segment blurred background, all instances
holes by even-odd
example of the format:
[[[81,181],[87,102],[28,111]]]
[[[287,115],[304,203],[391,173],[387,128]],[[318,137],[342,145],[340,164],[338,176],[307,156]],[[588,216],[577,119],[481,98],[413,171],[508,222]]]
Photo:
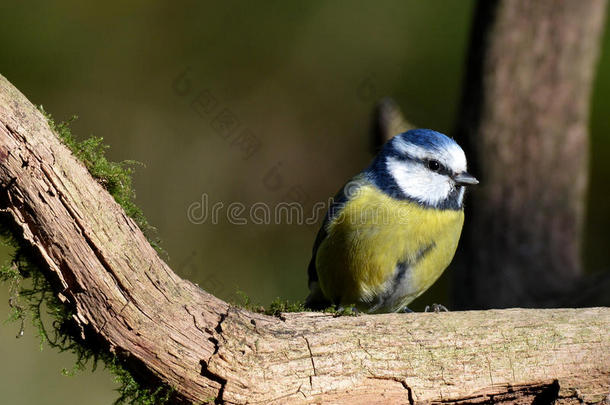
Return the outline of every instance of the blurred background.
[[[406,1],[299,2],[191,1],[179,2],[109,1],[93,5],[75,1],[35,1],[3,2],[0,7],[0,72],[34,103],[43,105],[58,121],[79,115],[72,127],[76,137],[102,136],[110,147],[109,157],[116,161],[131,159],[144,163],[135,170],[136,201],[157,230],[173,270],[223,299],[234,300],[239,289],[255,302],[266,304],[276,297],[300,301],[306,296],[306,268],[319,224],[230,224],[222,210],[217,222],[189,220],[188,207],[197,208],[204,194],[210,207],[215,203],[270,204],[294,201],[303,205],[307,217],[316,202],[328,200],[346,180],[366,166],[371,159],[369,134],[373,107],[380,97],[393,96],[410,122],[447,133],[454,129],[475,2],[462,0]],[[71,377],[61,376],[61,368],[72,368],[74,356],[47,348],[41,351],[34,330],[28,323],[23,338],[15,339],[20,325],[8,323],[0,326],[0,400],[7,404],[109,404],[116,398],[113,380],[105,371],[83,372]],[[610,219],[608,184],[610,173],[610,33],[605,33],[595,84],[591,122],[591,174],[584,255],[588,272],[610,268],[608,251]],[[416,311],[433,302],[447,303],[451,269],[437,284],[411,307]],[[8,317],[8,290],[0,287],[0,319]],[[5,248],[1,260],[9,257]]]

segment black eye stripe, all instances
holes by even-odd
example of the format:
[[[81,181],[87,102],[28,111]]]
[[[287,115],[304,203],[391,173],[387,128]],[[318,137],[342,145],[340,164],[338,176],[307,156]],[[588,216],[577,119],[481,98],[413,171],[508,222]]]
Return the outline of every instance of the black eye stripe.
[[[448,169],[445,165],[441,164],[438,160],[430,159],[423,159],[412,156],[404,153],[400,154],[401,153],[395,153],[390,156],[402,161],[410,161],[419,163],[431,170],[428,164],[432,161],[436,161],[439,165],[439,169],[433,171],[440,174],[449,176],[453,175],[452,171]]]
[[[431,170],[437,173],[445,175],[451,175],[451,171],[445,166],[438,161],[433,159],[428,159],[430,160],[423,160],[422,163]]]

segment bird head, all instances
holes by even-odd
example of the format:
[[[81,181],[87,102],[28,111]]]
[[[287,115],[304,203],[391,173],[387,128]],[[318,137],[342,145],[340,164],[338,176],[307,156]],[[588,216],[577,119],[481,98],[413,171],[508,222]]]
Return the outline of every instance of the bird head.
[[[467,164],[465,155],[461,147],[452,139],[438,132],[427,129],[415,129],[397,135],[386,143],[368,169],[367,174],[378,188],[395,198],[413,200],[424,206],[436,208],[462,209],[465,186],[478,184],[478,180],[467,172]]]

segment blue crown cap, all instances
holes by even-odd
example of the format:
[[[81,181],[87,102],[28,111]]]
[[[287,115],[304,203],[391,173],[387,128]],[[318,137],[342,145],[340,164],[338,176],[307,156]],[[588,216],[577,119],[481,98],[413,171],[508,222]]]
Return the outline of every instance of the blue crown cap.
[[[438,150],[445,149],[450,146],[457,145],[457,143],[451,138],[439,132],[429,129],[413,129],[399,134],[386,143],[386,145],[383,149],[387,147],[389,151],[394,150],[396,140],[403,140],[414,145],[430,150]]]

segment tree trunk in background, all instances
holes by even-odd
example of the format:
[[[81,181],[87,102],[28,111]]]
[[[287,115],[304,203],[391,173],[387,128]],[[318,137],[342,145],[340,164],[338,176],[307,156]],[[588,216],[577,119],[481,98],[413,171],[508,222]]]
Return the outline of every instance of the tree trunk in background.
[[[469,61],[456,137],[466,147],[472,172],[482,181],[467,199],[467,224],[462,237],[467,260],[456,272],[455,289],[456,307],[461,308],[481,308],[519,306],[547,306],[560,305],[555,297],[564,295],[582,275],[581,247],[588,168],[588,123],[591,92],[607,1],[507,0],[505,1],[479,1],[473,27]]]

